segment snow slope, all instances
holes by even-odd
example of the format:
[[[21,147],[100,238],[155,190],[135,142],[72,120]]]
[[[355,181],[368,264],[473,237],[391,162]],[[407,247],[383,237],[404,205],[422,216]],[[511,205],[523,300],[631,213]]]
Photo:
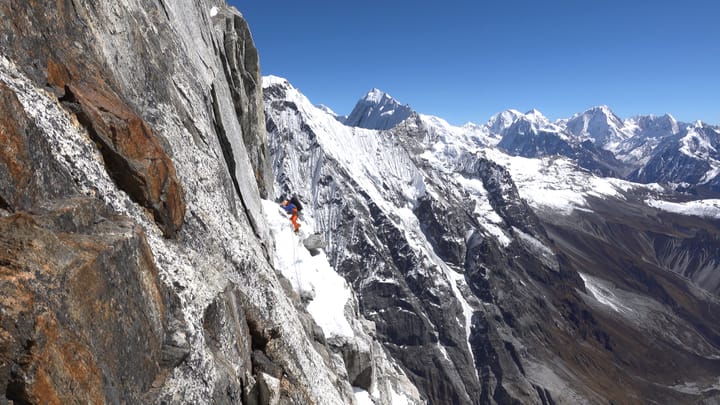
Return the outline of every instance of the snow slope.
[[[301,298],[308,312],[316,323],[322,330],[325,338],[333,347],[352,348],[351,353],[358,351],[372,354],[372,365],[375,378],[371,385],[365,388],[353,387],[354,395],[358,404],[418,405],[422,403],[416,390],[407,379],[403,372],[383,353],[366,333],[363,326],[367,321],[358,317],[356,305],[357,299],[348,283],[331,265],[324,251],[320,248],[313,254],[304,247],[303,240],[316,232],[314,219],[305,208],[299,222],[301,226],[300,231],[296,234],[286,213],[277,203],[264,199],[262,202],[274,248],[273,255],[275,267],[290,283],[293,289]],[[358,367],[357,360],[351,356],[345,355],[334,360],[347,363],[345,367]]]
[[[653,199],[649,199],[644,201],[649,206],[657,208],[661,210],[685,215],[689,215],[708,218],[720,219],[720,200],[716,199],[697,200],[679,203],[675,202],[671,202]]]
[[[303,239],[314,232],[313,223],[306,220],[301,221],[301,232],[295,235],[288,217],[277,203],[263,199],[263,207],[275,246],[274,255],[275,268],[281,272],[291,283],[295,291],[303,298],[310,301],[307,307],[308,311],[322,329],[327,339],[342,339],[349,340],[354,337],[354,333],[345,315],[345,309],[351,298],[351,291],[344,278],[337,274],[329,263],[324,251],[313,257],[302,243]]]

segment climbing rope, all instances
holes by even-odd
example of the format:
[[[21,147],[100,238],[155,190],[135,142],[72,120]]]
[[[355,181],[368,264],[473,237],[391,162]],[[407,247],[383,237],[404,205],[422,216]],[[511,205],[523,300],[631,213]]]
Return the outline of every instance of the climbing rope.
[[[301,294],[302,286],[302,281],[300,275],[300,271],[298,270],[297,249],[297,244],[293,243],[292,242],[293,248],[293,263],[294,271],[296,276],[296,280],[298,288],[298,294],[303,295]]]

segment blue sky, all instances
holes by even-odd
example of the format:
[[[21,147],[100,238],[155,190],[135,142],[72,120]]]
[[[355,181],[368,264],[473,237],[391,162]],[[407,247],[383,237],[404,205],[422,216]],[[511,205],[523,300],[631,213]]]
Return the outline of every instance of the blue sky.
[[[454,124],[469,122],[483,123],[492,115],[508,108],[526,111],[535,107],[551,119],[565,118],[596,105],[608,105],[621,119],[636,115],[671,113],[682,122],[699,120],[720,125],[720,2],[707,0],[611,1],[552,0],[520,1],[481,0],[475,1],[342,1],[229,0],[245,15],[259,51],[262,74],[285,77],[315,104],[325,104],[340,114],[349,114],[357,100],[375,86],[422,113],[439,116]]]

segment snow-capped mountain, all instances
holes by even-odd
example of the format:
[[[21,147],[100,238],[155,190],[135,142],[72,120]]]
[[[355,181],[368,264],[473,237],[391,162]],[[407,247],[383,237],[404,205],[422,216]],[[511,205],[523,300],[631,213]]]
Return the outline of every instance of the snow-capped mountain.
[[[682,137],[678,143],[680,152],[688,156],[693,157],[699,160],[717,160],[720,156],[720,131],[704,124],[700,120],[693,125],[687,127]]]
[[[656,116],[652,115],[632,117],[626,121],[626,126],[636,128],[633,128],[634,135],[643,138],[652,138],[659,139],[679,133],[687,124],[679,123],[671,114],[665,114],[661,116]]]
[[[496,134],[502,137],[507,129],[517,120],[524,114],[516,110],[512,109],[509,109],[494,115],[486,122],[485,126],[491,134]]]
[[[512,154],[528,157],[534,157],[558,154],[572,154],[572,149],[569,143],[571,139],[568,135],[563,132],[562,128],[553,124],[537,110],[532,110],[527,113],[519,116],[504,130],[504,134],[498,146]]]
[[[631,174],[630,178],[637,181],[646,182],[675,183],[682,189],[692,189],[696,192],[709,192],[713,194],[720,194],[720,130],[698,122],[693,125],[687,127],[676,136],[665,138],[656,149],[654,154],[647,163]]]
[[[669,114],[658,116],[638,116],[623,120],[605,105],[590,108],[567,119],[562,119],[552,122],[536,109],[523,113],[510,109],[492,116],[483,126],[469,123],[461,127],[450,125],[443,118],[420,114],[430,137],[455,140],[463,138],[479,145],[496,145],[510,154],[525,157],[564,156],[572,159],[580,166],[597,174],[623,178],[644,182],[682,183],[684,189],[691,190],[695,188],[715,190],[714,171],[717,166],[707,153],[699,158],[686,154],[670,157],[674,150],[679,150],[683,145],[673,143],[674,139],[693,125],[678,122]],[[327,108],[322,107],[347,126],[381,130],[393,128],[414,114],[409,105],[402,105],[384,92],[374,88],[359,101],[348,118],[344,119]],[[685,160],[689,162],[668,164],[668,159]],[[683,176],[679,173],[688,170],[692,171]]]
[[[686,124],[678,123],[669,113],[659,117],[653,115],[632,117],[624,121],[622,131],[631,136],[618,143],[605,146],[615,154],[616,158],[637,168],[645,164],[652,157],[656,147],[660,144],[662,140],[677,134]]]
[[[717,377],[720,367],[720,304],[716,295],[720,292],[720,228],[710,220],[720,214],[716,200],[694,206],[667,202],[663,187],[597,176],[578,166],[578,159],[555,154],[532,157],[513,156],[494,146],[488,126],[453,127],[437,117],[414,114],[388,132],[344,126],[320,110],[283,79],[263,80],[269,141],[278,193],[297,193],[305,203],[306,214],[326,237],[328,263],[346,280],[357,298],[360,315],[374,326],[374,335],[387,355],[416,387],[420,400],[431,404],[520,403],[627,403],[640,399],[664,403],[716,399]],[[575,136],[532,111],[508,126],[506,136],[533,138],[544,132],[572,146]],[[366,396],[384,404],[369,388]]]
[[[403,105],[386,93],[377,89],[373,89],[358,101],[352,111],[344,122],[347,126],[379,130],[392,128],[410,116],[414,111],[407,105]]]
[[[423,128],[425,136],[424,142],[439,142],[446,145],[451,144],[473,144],[479,146],[486,146],[495,145],[501,140],[498,135],[490,133],[485,126],[468,123],[462,126],[455,126],[450,124],[444,119],[434,116],[414,113],[406,121],[400,124],[404,129],[413,124]]]
[[[527,113],[519,116],[504,132],[502,139],[498,144],[499,148],[513,155],[526,157],[561,156],[572,158],[582,167],[595,173],[607,176],[617,176],[627,170],[621,162],[617,161],[611,153],[597,146],[587,138],[587,134],[580,136],[575,136],[567,131],[564,126],[552,123],[537,110],[532,110]]]
[[[523,114],[511,109],[492,117],[484,126],[487,138],[502,137],[496,145],[511,155],[527,157],[562,156],[573,159],[579,166],[599,175],[615,177],[648,183],[657,182],[680,185],[679,189],[705,195],[720,195],[718,175],[717,144],[715,140],[718,129],[701,123],[692,124],[678,123],[671,115],[634,117],[623,121],[606,106],[599,106],[587,110],[568,119],[562,119],[552,123],[535,109]]]
[[[441,118],[429,115],[419,114],[431,139],[445,139],[452,143],[462,138],[478,145],[490,146],[495,145],[512,155],[527,157],[564,156],[572,159],[581,167],[599,175],[623,178],[644,182],[682,183],[682,189],[691,190],[697,187],[703,190],[717,191],[714,171],[717,166],[707,154],[697,159],[686,154],[671,157],[672,151],[679,150],[683,146],[673,144],[673,138],[690,128],[691,124],[679,123],[669,113],[662,116],[638,116],[623,120],[607,106],[596,106],[567,119],[562,119],[552,122],[536,109],[523,113],[510,109],[492,116],[483,126],[469,123],[461,127],[451,125]],[[402,105],[384,92],[374,89],[359,101],[348,118],[344,119],[330,110],[329,113],[348,126],[380,130],[393,128],[416,113],[407,105]],[[687,161],[668,164],[669,159]]]
[[[624,122],[618,117],[606,106],[599,106],[587,110],[581,114],[577,114],[568,120],[565,125],[568,131],[577,137],[583,139],[590,139],[595,145],[612,151],[618,144],[634,135],[626,130]]]
[[[518,122],[519,130],[511,131],[511,137],[528,133],[537,134],[541,132],[545,133],[544,137],[554,134],[555,138],[570,144],[571,148],[561,147],[554,141],[555,149],[569,151],[574,146],[589,140],[596,148],[612,152],[615,158],[631,166],[640,166],[649,159],[654,149],[662,139],[677,134],[686,124],[679,123],[669,114],[660,117],[650,116],[639,116],[624,120],[619,117],[607,106],[599,106],[591,108],[568,119],[561,119],[551,123],[535,109],[523,114],[515,110],[508,110],[492,117],[485,125],[490,133],[505,136],[510,128]],[[525,147],[520,144],[515,145],[514,149],[526,149],[526,153],[538,148],[538,153],[551,153],[552,147],[547,150],[530,145]],[[527,142],[536,143],[538,139],[526,138]]]

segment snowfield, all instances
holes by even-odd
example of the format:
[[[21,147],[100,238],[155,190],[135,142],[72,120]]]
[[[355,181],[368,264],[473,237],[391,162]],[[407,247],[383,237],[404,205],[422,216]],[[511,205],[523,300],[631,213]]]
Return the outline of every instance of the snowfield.
[[[307,307],[308,311],[322,329],[327,339],[339,338],[349,340],[354,337],[354,333],[345,315],[345,308],[351,298],[351,291],[344,278],[337,274],[330,265],[324,251],[313,257],[302,243],[303,239],[314,232],[312,221],[300,221],[301,227],[299,234],[294,233],[289,218],[278,204],[267,200],[263,200],[263,207],[275,246],[274,254],[275,266],[291,283],[294,290],[305,300],[309,300]]]

